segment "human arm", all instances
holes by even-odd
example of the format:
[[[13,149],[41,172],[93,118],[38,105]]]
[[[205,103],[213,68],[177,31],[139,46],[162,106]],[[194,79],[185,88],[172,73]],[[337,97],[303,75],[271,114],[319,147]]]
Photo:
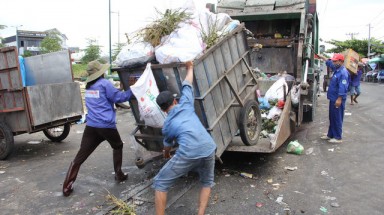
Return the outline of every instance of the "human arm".
[[[186,74],[185,81],[188,81],[192,86],[193,82],[193,63],[192,61],[188,61],[187,63],[186,61],[187,76]]]
[[[110,101],[114,103],[121,103],[129,100],[132,95],[132,93],[130,89],[126,91],[121,91],[116,88],[112,85],[112,83],[107,80],[106,80],[104,85],[106,92],[106,96],[108,99]]]
[[[349,72],[345,70],[344,71],[342,70],[338,80],[338,97],[335,103],[336,108],[340,107],[341,103],[342,105],[342,100],[345,95],[346,95],[348,91],[349,80]]]

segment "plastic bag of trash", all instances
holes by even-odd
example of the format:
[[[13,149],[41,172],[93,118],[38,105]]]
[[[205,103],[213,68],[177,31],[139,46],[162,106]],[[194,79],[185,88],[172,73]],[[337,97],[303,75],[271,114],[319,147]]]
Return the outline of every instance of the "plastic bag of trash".
[[[268,100],[273,100],[275,99],[280,100],[284,100],[284,93],[288,93],[288,86],[284,78],[281,78],[275,82],[268,90],[265,94],[265,98]],[[285,92],[284,91],[284,86],[285,88]]]
[[[291,141],[288,145],[287,147],[287,151],[288,153],[297,154],[299,155],[303,153],[304,149],[304,148],[296,139],[295,141]]]
[[[117,56],[115,61],[113,62],[118,65],[116,66],[122,67],[131,68],[139,66],[142,66],[154,59],[154,49],[152,45],[146,42],[136,42],[138,43],[133,43],[123,47]]]
[[[300,93],[300,85],[295,85],[293,86],[292,87],[292,88],[290,92],[291,92],[291,98],[292,104],[295,108],[299,103]]]

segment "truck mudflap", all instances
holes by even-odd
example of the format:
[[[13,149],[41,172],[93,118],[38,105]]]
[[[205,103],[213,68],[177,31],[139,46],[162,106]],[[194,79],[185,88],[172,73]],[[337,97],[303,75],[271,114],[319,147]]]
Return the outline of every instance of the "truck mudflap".
[[[292,111],[291,98],[290,93],[288,93],[284,107],[283,111],[278,122],[277,127],[275,134],[275,138],[271,139],[267,138],[260,138],[257,144],[252,146],[248,146],[244,145],[239,137],[233,138],[232,142],[228,146],[225,151],[248,152],[271,153],[277,150],[291,135],[295,130],[295,124],[296,116],[294,111]]]

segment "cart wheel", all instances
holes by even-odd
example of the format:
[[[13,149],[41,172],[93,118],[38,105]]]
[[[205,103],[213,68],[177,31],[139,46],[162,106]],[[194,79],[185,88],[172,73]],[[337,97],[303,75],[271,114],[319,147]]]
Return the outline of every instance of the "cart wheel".
[[[8,155],[12,152],[14,145],[14,138],[11,130],[6,123],[2,122],[0,122],[0,160],[2,160],[6,159]]]
[[[245,106],[241,109],[240,114],[240,119],[239,123],[240,135],[242,140],[245,145],[256,145],[259,139],[259,135],[261,131],[261,115],[258,103],[254,100],[250,100],[245,103]]]
[[[50,139],[53,142],[60,142],[65,139],[68,135],[70,131],[70,124],[64,124],[64,125],[51,128],[43,130],[44,133],[46,137]]]
[[[144,168],[145,166],[145,162],[143,158],[142,157],[138,157],[135,162],[136,166],[140,169]]]

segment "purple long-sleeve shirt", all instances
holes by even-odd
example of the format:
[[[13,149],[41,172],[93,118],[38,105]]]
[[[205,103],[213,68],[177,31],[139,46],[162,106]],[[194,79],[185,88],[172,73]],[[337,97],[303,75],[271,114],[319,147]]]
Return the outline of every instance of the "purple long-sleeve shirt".
[[[114,107],[114,103],[119,103],[123,102],[128,101],[132,94],[131,90],[125,91],[120,91],[113,86],[111,82],[103,78],[101,78],[93,84],[90,88],[85,91],[85,99],[86,105],[88,112],[86,119],[87,120],[86,124],[89,126],[99,128],[116,128],[116,113]]]

